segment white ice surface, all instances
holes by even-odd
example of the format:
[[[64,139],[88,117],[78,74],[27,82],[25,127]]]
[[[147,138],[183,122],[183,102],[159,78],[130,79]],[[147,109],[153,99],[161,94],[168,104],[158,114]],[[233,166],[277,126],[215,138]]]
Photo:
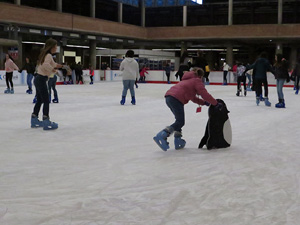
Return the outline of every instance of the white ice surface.
[[[261,225],[300,225],[300,152],[299,148],[300,128],[299,115],[300,111],[299,96],[295,95],[291,88],[284,88],[286,103],[286,109],[277,109],[273,106],[277,101],[276,88],[269,88],[272,107],[256,106],[253,91],[246,97],[235,97],[236,86],[207,86],[208,91],[216,98],[222,98],[227,104],[233,132],[233,139],[231,148],[208,151],[204,149],[196,149],[204,133],[208,117],[206,107],[202,107],[202,112],[195,114],[197,105],[190,103],[185,106],[186,114],[186,123],[183,130],[183,137],[187,141],[186,149],[174,151],[173,137],[169,137],[170,149],[166,152],[161,151],[152,139],[156,133],[174,121],[173,115],[165,104],[163,95],[171,85],[163,84],[141,84],[136,90],[137,106],[131,106],[128,93],[125,106],[119,104],[122,87],[122,82],[103,83],[92,85],[80,85],[57,86],[60,103],[50,105],[50,118],[59,124],[59,128],[53,132],[30,128],[30,117],[33,107],[32,100],[33,96],[25,94],[26,87],[22,86],[15,87],[15,95],[5,95],[1,86],[0,101],[1,110],[0,121],[0,225]]]

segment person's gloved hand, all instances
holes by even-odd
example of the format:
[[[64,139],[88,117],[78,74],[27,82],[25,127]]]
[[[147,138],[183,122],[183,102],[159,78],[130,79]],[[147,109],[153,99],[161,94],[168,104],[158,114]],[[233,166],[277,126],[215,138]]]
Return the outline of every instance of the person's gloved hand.
[[[205,100],[204,105],[208,106],[212,105],[208,102],[206,101]]]

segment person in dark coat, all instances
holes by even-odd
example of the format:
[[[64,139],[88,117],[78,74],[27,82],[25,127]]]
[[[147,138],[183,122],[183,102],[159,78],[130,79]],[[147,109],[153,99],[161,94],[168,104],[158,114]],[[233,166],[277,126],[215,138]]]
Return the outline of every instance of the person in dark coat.
[[[274,67],[276,83],[278,97],[279,101],[275,106],[277,108],[285,108],[285,104],[283,90],[283,86],[285,81],[289,82],[290,80],[289,74],[288,71],[288,62],[283,58],[282,54],[276,54],[275,57],[275,62],[276,60]]]
[[[271,103],[269,102],[268,93],[268,89],[267,72],[269,71],[275,74],[275,73],[268,59],[267,58],[267,54],[266,52],[262,52],[259,57],[252,65],[248,66],[247,65],[246,71],[252,69],[253,69],[253,84],[255,88],[256,96],[256,103],[258,106],[260,102],[260,98],[262,95],[262,85],[264,85],[264,99],[265,105],[270,107]]]

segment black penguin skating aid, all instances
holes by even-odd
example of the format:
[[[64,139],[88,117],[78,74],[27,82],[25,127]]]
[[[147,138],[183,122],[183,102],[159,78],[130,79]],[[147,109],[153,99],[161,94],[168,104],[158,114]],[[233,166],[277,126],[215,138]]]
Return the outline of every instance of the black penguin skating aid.
[[[208,111],[209,119],[206,127],[205,134],[200,143],[198,147],[198,148],[202,148],[205,144],[208,150],[211,150],[209,149],[225,148],[230,146],[232,141],[232,131],[230,121],[228,115],[229,112],[226,105],[224,101],[220,99],[217,99],[218,103],[223,107],[217,107],[212,105],[210,106]]]

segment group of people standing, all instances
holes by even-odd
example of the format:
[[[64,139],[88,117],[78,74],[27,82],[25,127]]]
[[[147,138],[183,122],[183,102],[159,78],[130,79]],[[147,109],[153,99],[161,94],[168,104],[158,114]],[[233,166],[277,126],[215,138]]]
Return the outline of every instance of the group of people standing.
[[[274,105],[277,108],[285,108],[285,101],[283,91],[283,87],[285,82],[290,82],[289,68],[288,61],[284,58],[282,54],[275,54],[275,62],[272,66],[268,59],[267,52],[262,52],[258,58],[253,64],[244,66],[242,63],[238,63],[236,71],[237,77],[237,96],[239,96],[241,91],[241,81],[244,85],[244,93],[245,97],[248,89],[249,91],[249,82],[246,88],[246,75],[250,80],[250,76],[248,71],[252,70],[252,80],[253,78],[252,90],[254,90],[256,95],[256,104],[259,105],[261,101],[264,101],[265,105],[271,107],[271,102],[269,101],[268,94],[269,94],[268,85],[267,72],[271,72],[275,76],[278,99],[278,103]],[[300,65],[298,62],[293,72],[299,81],[300,71]],[[298,94],[299,86],[298,89],[296,87],[296,94]]]

